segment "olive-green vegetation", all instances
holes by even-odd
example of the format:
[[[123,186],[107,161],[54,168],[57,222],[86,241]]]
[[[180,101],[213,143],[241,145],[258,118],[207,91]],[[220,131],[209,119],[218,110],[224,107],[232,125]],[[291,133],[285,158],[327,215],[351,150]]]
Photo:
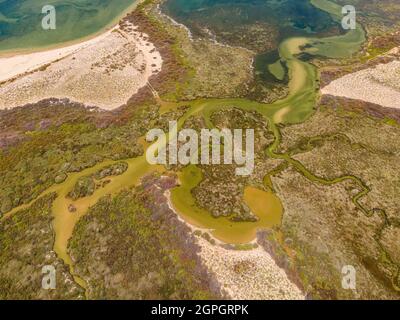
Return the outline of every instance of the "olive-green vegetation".
[[[329,298],[398,299],[400,286],[399,279],[400,266],[397,253],[399,244],[395,244],[394,238],[398,235],[399,221],[398,215],[399,207],[398,195],[400,190],[397,154],[400,149],[398,138],[400,131],[399,125],[390,125],[384,120],[369,117],[367,114],[341,108],[333,108],[336,104],[335,100],[326,99],[313,117],[301,124],[281,127],[279,131],[281,142],[276,151],[276,155],[288,159],[290,166],[274,173],[272,180],[275,189],[285,208],[282,224],[274,241],[285,244],[285,258],[292,261],[306,291],[314,298]],[[357,291],[343,290],[341,286],[341,268],[346,265],[353,265],[357,271]]]
[[[129,165],[125,162],[118,162],[120,163],[113,164],[99,170],[92,175],[79,178],[74,187],[69,193],[68,196],[74,200],[84,197],[92,195],[96,189],[103,187],[110,182],[110,179],[105,179],[105,178],[123,174],[127,169]]]
[[[141,154],[144,150],[137,140],[147,132],[151,122],[156,116],[157,106],[144,106],[138,108],[127,124],[122,125],[112,124],[104,128],[97,126],[91,121],[86,120],[66,122],[60,125],[53,125],[44,129],[34,127],[29,131],[25,129],[23,135],[23,141],[16,146],[0,150],[0,195],[1,211],[4,213],[17,206],[26,203],[35,198],[54,183],[60,183],[64,181],[68,173],[81,171],[107,159],[115,160],[132,158]],[[50,115],[49,121],[53,121]]]
[[[254,239],[258,228],[269,228],[279,224],[282,212],[282,208],[279,201],[263,183],[263,177],[276,166],[280,163],[280,160],[270,161],[265,154],[266,147],[274,141],[273,133],[268,130],[268,125],[262,115],[255,111],[246,111],[239,108],[226,106],[223,110],[218,110],[209,114],[205,113],[203,117],[197,116],[188,117],[182,125],[183,128],[190,128],[199,131],[204,127],[221,129],[226,128],[234,129],[240,128],[244,129],[255,128],[255,168],[253,174],[248,177],[242,177],[235,174],[236,165],[204,165],[181,167],[175,168],[179,173],[180,186],[172,190],[171,197],[174,207],[185,220],[196,226],[212,230],[213,236],[227,243],[244,244]],[[253,197],[257,194],[260,198],[261,203],[269,202],[268,210],[260,210],[254,206]],[[246,186],[256,186],[253,188],[246,188]]]
[[[62,260],[57,257],[53,251],[54,235],[52,224],[51,206],[56,194],[51,194],[38,200],[28,209],[23,210],[16,213],[11,217],[0,221],[0,299],[76,299],[84,297],[83,291],[73,280]],[[46,290],[42,289],[42,267],[46,265],[50,265],[54,267],[56,271],[56,290]]]
[[[210,280],[202,268],[200,263],[196,257],[197,248],[192,237],[174,214],[162,207],[150,207],[153,202],[162,198],[154,199],[154,193],[142,188],[123,191],[115,196],[102,198],[78,223],[69,244],[69,250],[75,262],[75,270],[87,283],[87,294],[89,299],[203,299],[216,297],[211,288]]]
[[[258,219],[250,210],[243,201],[244,188],[253,179],[235,175],[235,169],[239,166],[235,165],[223,165],[211,166],[206,165],[200,166],[202,174],[202,180],[192,191],[197,203],[202,207],[208,210],[214,217],[227,216],[234,221],[254,221]],[[256,112],[248,112],[235,108],[231,108],[222,111],[218,111],[212,114],[210,119],[213,126],[220,130],[225,128],[232,129],[255,129],[255,152],[257,160],[261,162],[265,159],[264,150],[273,140],[273,136],[269,131],[262,116]],[[221,147],[221,159],[223,156],[223,147]],[[228,182],[226,179],[228,176],[232,178]]]
[[[172,193],[172,199],[178,211],[183,210],[185,219],[196,225],[209,226],[207,215],[230,216],[243,205],[242,196],[244,186],[264,179],[265,187],[274,190],[283,202],[284,212],[281,226],[275,227],[275,233],[268,241],[277,242],[275,253],[278,259],[284,259],[291,268],[288,272],[296,274],[295,278],[310,296],[323,299],[348,298],[399,298],[399,268],[396,239],[399,223],[398,215],[399,170],[397,161],[399,125],[386,119],[372,117],[356,108],[357,101],[339,101],[327,98],[312,117],[298,125],[272,125],[260,136],[264,136],[264,144],[257,141],[256,145],[263,151],[268,146],[266,157],[262,161],[266,165],[256,168],[254,176],[240,182],[232,170],[227,170],[226,166],[190,168],[183,170],[180,178],[182,185]],[[209,113],[208,124],[220,128],[233,126],[245,128],[250,118],[252,127],[258,128],[257,121],[266,121],[260,114],[226,107],[222,110]],[[239,235],[233,224],[220,218],[211,224],[215,229],[214,236],[224,239],[243,239],[246,229],[243,224]],[[356,292],[343,290],[341,285],[342,267],[349,264],[355,266],[358,273],[360,287]],[[225,228],[219,227],[220,223],[225,224]],[[346,105],[349,109],[344,109],[341,105]]]

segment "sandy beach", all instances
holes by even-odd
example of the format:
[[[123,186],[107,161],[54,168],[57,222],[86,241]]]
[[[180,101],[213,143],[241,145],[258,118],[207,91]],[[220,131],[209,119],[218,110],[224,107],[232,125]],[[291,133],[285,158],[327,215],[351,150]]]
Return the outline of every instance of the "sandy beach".
[[[390,108],[400,108],[400,84],[399,80],[400,74],[400,61],[396,60],[386,64],[380,64],[373,68],[363,70],[346,75],[332,82],[321,90],[322,94],[344,97],[359,100],[376,104]]]
[[[91,39],[67,47],[9,57],[0,58],[0,109],[12,108],[30,103],[34,103],[47,98],[66,98],[90,106],[109,110],[114,109],[124,104],[141,88],[147,84],[149,78],[160,71],[162,67],[162,59],[160,54],[149,40],[147,35],[137,30],[137,27],[125,21],[123,23]]]
[[[115,27],[110,30],[98,36],[86,41],[68,46],[49,50],[30,53],[26,54],[16,55],[8,57],[0,57],[0,83],[22,74],[30,72],[56,60],[61,59],[69,55],[101,41],[105,39],[116,27]]]

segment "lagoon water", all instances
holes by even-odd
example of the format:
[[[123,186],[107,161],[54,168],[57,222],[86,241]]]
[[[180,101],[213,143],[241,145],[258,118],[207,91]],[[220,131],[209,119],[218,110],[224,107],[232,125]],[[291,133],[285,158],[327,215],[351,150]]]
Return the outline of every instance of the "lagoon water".
[[[265,42],[270,40],[272,44],[265,46],[269,49],[258,51],[254,63],[256,81],[266,86],[276,83],[282,83],[286,85],[288,80],[285,74],[277,78],[268,66],[276,66],[279,58],[278,46],[281,41],[290,37],[299,37],[320,36],[328,33],[339,34],[338,24],[329,13],[319,9],[311,4],[310,0],[167,0],[162,6],[162,10],[178,22],[187,26],[195,37],[207,37],[211,35],[219,42],[234,46],[238,45],[252,50],[252,44],[260,40],[254,30],[265,29],[261,32],[265,38]],[[275,30],[278,39],[270,39],[270,29]],[[247,41],[240,41],[247,38]]]
[[[215,34],[222,34],[230,31],[241,25],[249,25],[257,23],[267,23],[277,27],[279,31],[281,39],[286,38],[291,35],[296,36],[307,35],[319,33],[327,30],[336,24],[328,13],[318,9],[311,4],[309,0],[167,0],[162,7],[165,12],[179,22],[186,25],[196,35],[204,35],[205,28]]]
[[[135,4],[136,0],[71,0],[67,1],[63,0],[0,0],[0,51],[29,50],[56,45],[82,38],[95,34],[116,22],[119,17],[129,8]],[[56,10],[56,30],[42,30],[42,20],[45,15],[42,12],[42,7],[49,4],[54,6]]]

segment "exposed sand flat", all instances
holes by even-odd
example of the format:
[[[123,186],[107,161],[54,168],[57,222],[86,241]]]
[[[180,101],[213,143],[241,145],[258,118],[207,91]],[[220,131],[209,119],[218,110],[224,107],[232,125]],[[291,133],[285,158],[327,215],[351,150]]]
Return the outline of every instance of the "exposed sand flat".
[[[289,280],[283,269],[279,268],[273,259],[264,249],[260,247],[250,250],[229,250],[217,245],[213,245],[204,239],[198,238],[201,249],[200,257],[204,260],[205,264],[215,275],[217,280],[232,299],[239,300],[279,300],[281,299],[300,300],[305,298],[299,288]]]
[[[150,76],[160,71],[162,66],[162,59],[160,54],[151,43],[147,41],[148,35],[136,31],[136,27],[125,21],[123,27],[117,27],[93,39],[69,47],[7,58],[0,59],[0,79],[10,79],[0,84],[0,109],[12,108],[29,103],[33,103],[48,98],[65,98],[91,106],[95,106],[105,109],[113,109],[122,105],[142,87],[146,85]]]
[[[396,60],[386,64],[377,65],[376,67],[363,70],[344,76],[332,82],[322,89],[322,94],[337,96],[360,100],[391,108],[400,108],[400,61]]]

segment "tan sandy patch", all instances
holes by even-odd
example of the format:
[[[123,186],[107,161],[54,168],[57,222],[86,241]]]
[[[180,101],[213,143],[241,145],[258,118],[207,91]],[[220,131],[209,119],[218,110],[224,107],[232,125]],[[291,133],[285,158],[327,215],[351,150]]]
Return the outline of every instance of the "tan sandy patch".
[[[216,278],[222,287],[232,299],[239,300],[270,300],[293,299],[297,300],[304,299],[304,296],[297,286],[290,281],[283,269],[278,266],[273,259],[264,249],[260,247],[250,250],[229,250],[217,245],[213,245],[205,239],[198,238],[201,249],[200,255],[209,270],[215,274]]]
[[[400,108],[400,61],[393,61],[389,63],[377,65],[376,67],[363,70],[344,76],[332,82],[322,89],[322,93],[335,96],[339,96],[368,102],[391,108]]]

